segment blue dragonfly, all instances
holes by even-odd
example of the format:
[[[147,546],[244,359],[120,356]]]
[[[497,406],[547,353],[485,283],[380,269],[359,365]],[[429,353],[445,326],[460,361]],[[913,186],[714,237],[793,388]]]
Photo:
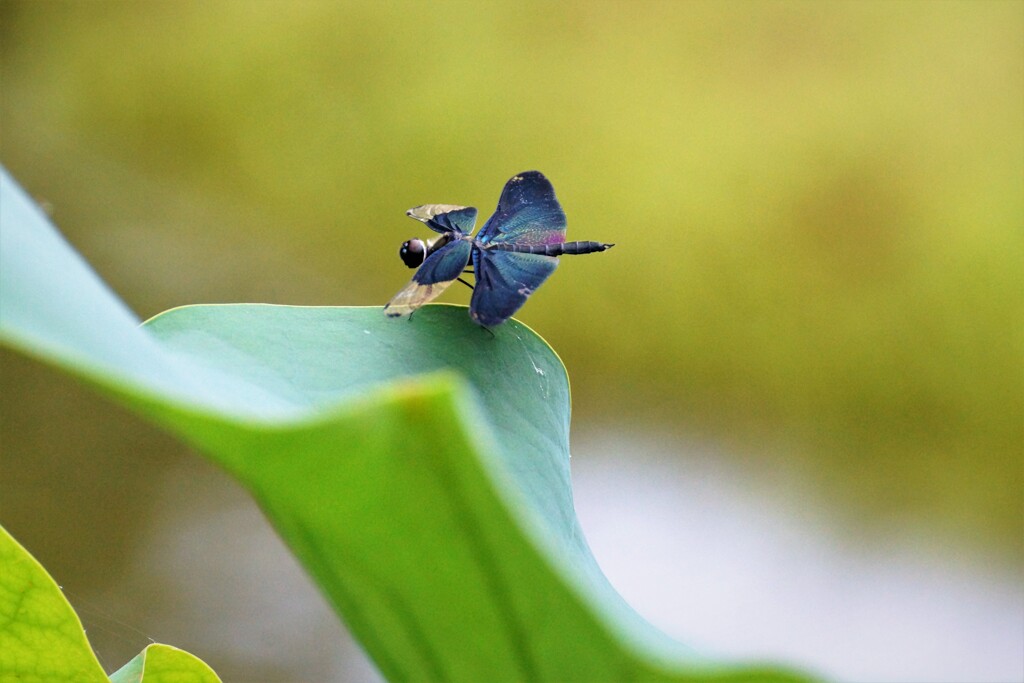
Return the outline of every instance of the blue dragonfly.
[[[388,317],[406,317],[436,297],[457,279],[473,289],[469,310],[470,318],[485,328],[496,327],[513,315],[533,292],[552,274],[558,264],[557,256],[583,254],[605,251],[615,245],[589,241],[565,242],[566,219],[549,180],[539,171],[528,171],[512,177],[504,187],[496,210],[476,236],[472,236],[477,214],[476,208],[432,203],[410,209],[407,214],[441,235],[431,242],[413,238],[403,243],[399,253],[406,266],[418,269],[409,284],[394,296],[384,308]],[[460,277],[467,271],[475,276],[475,288]],[[472,271],[466,270],[471,261]]]

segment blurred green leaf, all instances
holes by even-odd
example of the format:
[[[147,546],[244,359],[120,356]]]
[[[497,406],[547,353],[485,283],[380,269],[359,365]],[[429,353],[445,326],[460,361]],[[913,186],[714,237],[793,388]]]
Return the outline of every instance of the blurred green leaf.
[[[63,681],[78,683],[106,682],[105,674],[88,643],[80,621],[58,586],[45,569],[0,525],[0,683],[49,683]]]
[[[797,678],[778,669],[724,665],[700,657],[666,638],[629,608],[607,582],[590,554],[574,514],[569,477],[569,385],[563,365],[544,340],[514,320],[489,334],[472,324],[461,307],[433,306],[418,312],[410,322],[386,319],[377,308],[309,308],[251,305],[185,307],[164,313],[142,328],[4,173],[0,190],[0,340],[77,374],[181,436],[242,480],[384,673],[392,679],[469,680],[669,679],[676,680],[789,680]]]
[[[220,678],[202,661],[185,651],[164,644],[153,644],[146,647],[143,651],[110,677],[111,683],[220,683]]]
[[[57,584],[33,556],[0,525],[0,683],[54,683],[64,681],[71,683],[106,682],[107,678],[90,646],[80,621]],[[115,683],[219,683],[220,679],[205,663],[188,653],[168,645],[152,644],[110,678]]]

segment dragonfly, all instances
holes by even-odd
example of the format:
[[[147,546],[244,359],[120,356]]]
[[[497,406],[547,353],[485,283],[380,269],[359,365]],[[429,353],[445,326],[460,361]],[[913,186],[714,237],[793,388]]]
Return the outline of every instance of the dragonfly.
[[[408,267],[418,269],[410,282],[384,306],[385,314],[390,317],[411,316],[416,310],[436,297],[457,280],[473,289],[468,315],[479,325],[489,329],[504,322],[523,306],[527,299],[554,271],[558,264],[558,256],[602,252],[615,245],[591,241],[565,242],[566,218],[549,180],[539,171],[527,171],[514,176],[505,184],[496,210],[474,237],[477,208],[432,203],[410,209],[405,213],[441,235],[431,241],[414,238],[403,243],[398,254]],[[474,276],[475,287],[461,278],[468,272]]]

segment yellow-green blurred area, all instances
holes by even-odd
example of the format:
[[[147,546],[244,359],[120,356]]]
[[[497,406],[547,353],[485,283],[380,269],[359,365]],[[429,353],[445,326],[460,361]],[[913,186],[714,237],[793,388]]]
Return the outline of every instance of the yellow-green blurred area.
[[[48,210],[71,242],[142,318],[187,303],[253,301],[307,305],[383,305],[411,276],[396,256],[400,242],[425,231],[402,214],[410,207],[433,202],[473,205],[489,216],[504,182],[516,172],[537,168],[551,179],[568,216],[570,239],[615,242],[614,251],[569,258],[519,314],[562,355],[573,383],[575,430],[605,421],[625,430],[665,429],[701,434],[748,456],[796,463],[852,515],[880,524],[924,519],[940,532],[1020,556],[1024,421],[1024,6],[1018,2],[787,3],[585,2],[266,2],[2,3],[2,162]],[[32,380],[18,402],[51,401],[31,370],[7,354],[5,394]],[[73,435],[82,458],[89,459],[91,432]],[[452,288],[443,300],[466,304],[469,292]],[[16,440],[21,423],[11,418],[5,436]]]

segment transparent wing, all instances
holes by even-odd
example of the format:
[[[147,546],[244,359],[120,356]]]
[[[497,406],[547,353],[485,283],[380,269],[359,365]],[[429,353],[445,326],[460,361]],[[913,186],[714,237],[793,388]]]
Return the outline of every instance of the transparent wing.
[[[497,209],[480,231],[478,238],[482,243],[497,242],[506,242],[525,245],[544,245],[564,242],[566,226],[565,215],[555,195],[553,187],[546,177],[538,171],[527,171],[512,178],[507,182],[502,192]]]
[[[470,305],[470,315],[475,322],[486,327],[492,327],[502,323],[514,314],[534,291],[553,273],[558,264],[557,258],[544,255],[482,249],[474,250],[473,258],[476,283]]]
[[[430,204],[412,208],[407,211],[406,215],[424,223],[434,231],[443,233],[453,231],[466,234],[472,234],[477,216],[477,209],[473,207],[465,207],[454,205]]]
[[[417,309],[435,298],[459,277],[469,262],[471,251],[470,242],[459,239],[451,242],[427,257],[415,274],[409,284],[394,296],[384,307],[385,313],[390,317],[400,317],[410,315]]]

